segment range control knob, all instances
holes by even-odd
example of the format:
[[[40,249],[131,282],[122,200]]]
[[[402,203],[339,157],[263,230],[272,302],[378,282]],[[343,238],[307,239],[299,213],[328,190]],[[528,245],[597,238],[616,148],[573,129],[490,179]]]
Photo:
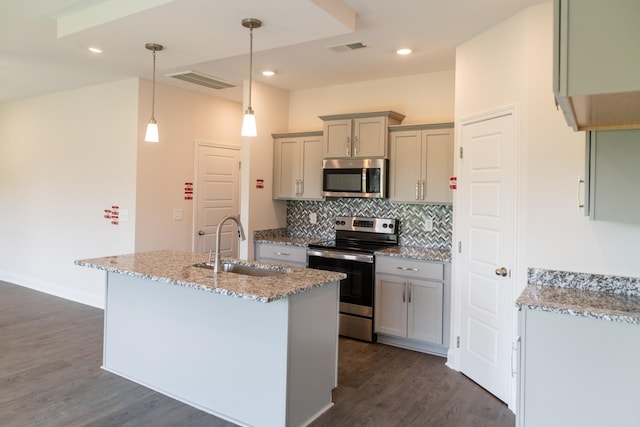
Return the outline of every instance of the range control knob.
[[[381,226],[384,228],[388,228],[389,226],[389,225],[385,223]]]
[[[393,230],[394,226],[393,224],[389,224],[388,226],[391,230],[392,228]]]

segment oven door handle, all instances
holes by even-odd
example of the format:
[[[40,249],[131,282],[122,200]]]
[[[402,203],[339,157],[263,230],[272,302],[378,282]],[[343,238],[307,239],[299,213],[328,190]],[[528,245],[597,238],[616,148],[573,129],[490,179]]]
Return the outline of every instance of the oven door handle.
[[[349,253],[333,251],[321,250],[313,249],[309,249],[307,252],[308,257],[318,257],[335,259],[368,263],[373,263],[374,259],[373,255],[369,254],[359,253]]]

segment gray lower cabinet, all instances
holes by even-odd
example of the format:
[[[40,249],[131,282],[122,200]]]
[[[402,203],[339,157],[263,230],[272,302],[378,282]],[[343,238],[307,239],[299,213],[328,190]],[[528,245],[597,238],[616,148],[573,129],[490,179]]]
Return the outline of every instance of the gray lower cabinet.
[[[524,308],[519,314],[519,330],[521,338],[518,394],[517,423],[519,427],[562,427],[571,426],[590,427],[613,426],[637,426],[640,422],[640,408],[638,404],[640,395],[640,325],[529,309]]]
[[[259,261],[281,263],[306,267],[306,254],[307,248],[305,247],[282,244],[264,243],[257,242],[255,246],[255,259]]]
[[[594,131],[586,133],[586,164],[585,197],[584,205],[586,214],[593,220],[599,220],[634,223],[640,223],[640,168],[637,163],[640,158],[640,130],[616,130],[614,131]]]
[[[378,256],[376,260],[374,315],[374,329],[378,336],[378,342],[395,345],[416,350],[445,356],[448,348],[449,328],[450,282],[449,274],[451,266],[447,263],[413,260],[396,257]]]

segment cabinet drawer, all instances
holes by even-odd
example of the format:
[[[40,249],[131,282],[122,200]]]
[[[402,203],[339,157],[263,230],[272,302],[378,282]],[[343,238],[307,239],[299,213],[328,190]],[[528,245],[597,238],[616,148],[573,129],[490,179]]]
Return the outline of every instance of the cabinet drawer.
[[[266,261],[286,263],[302,265],[306,265],[306,248],[298,246],[273,244],[258,243],[256,246],[256,252],[255,256],[258,261]]]
[[[376,273],[381,273],[426,279],[436,280],[440,281],[444,280],[444,264],[437,262],[422,261],[407,259],[396,257],[378,256],[376,259]]]

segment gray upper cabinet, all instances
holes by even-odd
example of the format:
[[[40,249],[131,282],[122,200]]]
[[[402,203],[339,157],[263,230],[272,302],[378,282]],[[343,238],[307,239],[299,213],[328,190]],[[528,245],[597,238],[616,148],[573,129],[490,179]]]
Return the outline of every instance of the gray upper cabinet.
[[[280,134],[272,134],[274,141],[274,146],[273,199],[299,199],[322,200],[322,171],[323,141],[322,132],[307,132]]]
[[[390,135],[389,200],[395,202],[443,204],[451,204],[453,200],[453,193],[449,186],[449,179],[453,175],[454,157],[454,123],[444,123],[442,124],[398,126],[390,126]]]
[[[575,130],[595,130],[640,128],[640,25],[638,21],[640,14],[640,0],[555,0],[554,23],[554,75],[553,88],[556,100],[562,109],[568,124]]]
[[[601,131],[587,132],[587,146],[585,192],[585,213],[595,220],[601,220],[632,223],[640,223],[640,169],[637,164],[640,157],[640,130]]]
[[[388,126],[401,123],[405,116],[393,111],[383,111],[367,113],[334,115],[326,116],[320,116],[324,123],[323,129],[324,137],[324,158],[364,158],[387,157],[388,151]]]

